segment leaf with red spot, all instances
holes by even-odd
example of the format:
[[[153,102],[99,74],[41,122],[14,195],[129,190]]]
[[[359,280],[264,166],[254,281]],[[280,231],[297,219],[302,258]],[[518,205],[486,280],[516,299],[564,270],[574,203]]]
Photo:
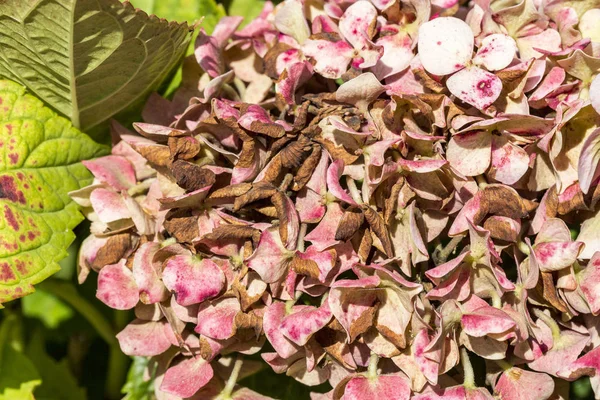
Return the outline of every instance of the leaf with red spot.
[[[78,190],[92,182],[92,176],[80,161],[106,154],[106,148],[99,145],[73,127],[70,122],[44,106],[39,100],[25,93],[25,89],[19,85],[9,81],[0,81],[0,102],[2,106],[0,113],[0,303],[24,296],[34,291],[33,285],[40,282],[59,270],[58,261],[67,256],[66,249],[75,237],[71,230],[83,219],[78,210],[78,205],[69,198],[68,192]]]

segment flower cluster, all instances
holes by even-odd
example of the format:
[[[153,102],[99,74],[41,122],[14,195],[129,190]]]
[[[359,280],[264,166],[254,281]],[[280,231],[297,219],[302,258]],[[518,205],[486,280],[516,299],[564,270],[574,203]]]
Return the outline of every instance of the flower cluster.
[[[170,101],[153,94],[134,133],[115,123],[112,155],[84,163],[95,176],[94,184],[70,195],[83,206],[93,231],[81,248],[79,279],[84,280],[92,270],[98,272],[98,298],[115,309],[135,309],[136,319],[116,336],[125,354],[154,357],[157,367],[156,392],[160,399],[266,399],[235,382],[256,369],[256,361],[240,361],[239,354],[258,354],[275,370],[310,386],[330,382],[330,393],[314,393],[311,399],[493,399],[560,399],[567,383],[587,374],[600,397],[600,148],[600,10],[598,1],[473,1],[466,7],[453,0],[288,0],[275,7],[268,1],[261,15],[240,30],[241,17],[224,17],[210,36],[200,31],[194,55],[185,60],[182,84]],[[469,354],[485,359],[485,386],[477,386]]]

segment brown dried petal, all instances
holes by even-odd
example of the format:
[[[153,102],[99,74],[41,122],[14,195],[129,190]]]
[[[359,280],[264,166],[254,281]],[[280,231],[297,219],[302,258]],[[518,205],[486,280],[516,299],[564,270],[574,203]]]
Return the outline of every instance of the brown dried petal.
[[[213,199],[232,197],[237,197],[242,195],[248,192],[252,188],[252,184],[244,182],[245,183],[241,183],[227,186],[216,190],[210,194],[209,198],[215,198]]]
[[[540,296],[554,307],[561,312],[567,312],[567,308],[563,300],[558,297],[557,291],[554,282],[553,274],[550,272],[546,272],[540,271],[542,279],[538,283],[536,290]]]
[[[373,325],[375,316],[378,308],[377,304],[367,310],[362,313],[360,317],[351,324],[349,333],[350,337],[350,342],[353,342],[356,338],[358,336],[364,333],[370,329]]]
[[[201,146],[198,140],[193,137],[169,137],[168,141],[168,145],[170,150],[171,155],[171,159],[182,159],[187,160],[192,159],[200,152]]]
[[[290,142],[286,147],[282,149],[280,153],[281,159],[281,163],[284,168],[298,168],[302,163],[306,156],[306,153],[311,150],[310,143],[310,139],[304,136],[300,136],[297,140]]]
[[[165,218],[165,222],[163,224],[167,232],[179,242],[191,243],[193,239],[197,238],[199,233],[198,220],[198,216],[192,215],[189,209],[175,209],[168,212]]]
[[[312,176],[313,173],[320,160],[322,151],[320,146],[314,145],[311,153],[306,159],[297,171],[294,177],[294,182],[291,190],[297,191],[301,190],[308,182]]]
[[[532,210],[532,202],[523,200],[514,189],[501,185],[488,185],[484,190],[482,199],[484,203],[486,211],[491,214],[504,216],[515,219],[527,217]]]
[[[357,252],[361,262],[366,263],[368,257],[370,253],[371,248],[373,244],[372,235],[370,229],[366,229],[362,237],[359,247],[358,252]]]
[[[235,329],[250,329],[254,331],[257,338],[261,335],[262,331],[262,318],[258,316],[252,311],[248,313],[240,312],[236,314],[234,321]]]
[[[276,154],[269,164],[264,174],[262,182],[276,183],[279,178],[281,174],[282,170],[282,165],[281,154]]]
[[[314,261],[307,259],[302,259],[296,256],[294,256],[290,264],[291,269],[298,274],[308,276],[317,279],[319,278],[319,274],[320,272],[318,266]]]
[[[150,145],[146,146],[136,146],[136,151],[150,163],[156,166],[164,167],[169,165],[171,160],[171,154],[170,150],[167,146],[159,145]]]
[[[486,230],[490,231],[490,236],[493,238],[510,242],[515,242],[518,238],[518,232],[515,232],[511,225],[508,221],[494,218],[488,218],[485,222],[483,226]]]
[[[213,231],[205,235],[204,235],[203,239],[206,239],[216,241],[227,239],[248,239],[252,240],[253,244],[256,246],[260,240],[261,232],[257,229],[250,226],[242,225],[221,225],[211,230]]]
[[[424,87],[430,90],[435,93],[441,93],[445,90],[444,86],[436,81],[432,78],[422,69],[416,69],[412,71],[416,77],[420,80]]]
[[[288,204],[287,197],[283,192],[277,191],[271,198],[272,203],[276,209],[279,221],[279,232],[282,243],[286,243],[288,239],[288,225],[290,221],[288,219],[288,209],[287,211]]]
[[[215,174],[211,171],[195,164],[181,160],[176,160],[171,166],[171,171],[176,180],[177,184],[184,189],[191,192],[214,184],[216,179]]]
[[[93,269],[98,270],[107,265],[116,264],[118,261],[127,256],[127,253],[131,250],[132,246],[131,234],[123,233],[124,234],[111,235],[103,247],[99,249],[95,258],[91,265]]]
[[[254,159],[256,155],[255,148],[255,143],[254,139],[243,140],[242,149],[235,167],[242,168],[248,168],[252,167],[254,163]]]
[[[239,211],[243,207],[248,204],[256,201],[264,199],[269,198],[275,194],[277,190],[271,183],[260,182],[252,185],[252,189],[243,194],[235,199],[234,204],[234,211]]]
[[[346,241],[350,239],[358,230],[362,225],[364,221],[364,215],[361,209],[355,208],[351,208],[346,210],[341,219],[338,225],[335,236],[335,240],[339,240]]]
[[[275,46],[271,47],[265,55],[264,59],[265,67],[265,71],[268,76],[273,79],[278,79],[279,77],[277,70],[277,60],[280,54],[293,48],[285,42],[277,41]]]
[[[378,213],[370,207],[366,206],[364,209],[364,214],[366,219],[370,226],[372,231],[379,239],[383,248],[383,251],[387,257],[393,257],[393,249],[389,231],[388,231],[383,219]]]

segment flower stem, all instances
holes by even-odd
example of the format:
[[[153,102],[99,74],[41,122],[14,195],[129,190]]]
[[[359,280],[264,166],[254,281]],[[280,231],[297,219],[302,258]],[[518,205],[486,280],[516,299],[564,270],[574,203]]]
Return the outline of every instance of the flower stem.
[[[376,379],[378,375],[377,372],[377,368],[379,360],[379,356],[376,354],[372,352],[370,358],[368,368],[368,378],[371,379]]]
[[[535,316],[543,321],[551,330],[554,342],[560,340],[561,334],[560,328],[556,322],[549,316],[540,309],[534,307],[533,312]]]
[[[457,235],[459,236],[454,236],[451,240],[445,247],[441,248],[437,248],[433,255],[434,261],[436,265],[440,265],[446,262],[449,256],[454,252],[456,248],[464,238],[464,235]]]
[[[475,380],[474,373],[467,350],[463,347],[461,347],[461,362],[463,370],[464,376],[464,380],[463,385],[468,388],[475,388]]]
[[[226,385],[221,394],[220,398],[224,400],[226,399],[230,399],[234,388],[237,382],[240,371],[243,364],[243,358],[242,354],[238,354],[234,363],[233,368],[226,383]]]
[[[306,234],[307,230],[307,224],[303,222],[300,226],[297,243],[297,250],[300,252],[304,252],[305,248],[305,243],[304,238]]]
[[[363,203],[360,192],[359,191],[356,185],[356,182],[350,176],[346,176],[346,180],[347,186],[351,195],[351,196],[356,203],[361,204]]]

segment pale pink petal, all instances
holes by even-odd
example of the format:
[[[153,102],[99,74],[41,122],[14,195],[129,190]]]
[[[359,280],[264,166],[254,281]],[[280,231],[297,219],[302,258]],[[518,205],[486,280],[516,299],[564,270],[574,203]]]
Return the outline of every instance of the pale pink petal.
[[[600,74],[598,74],[593,80],[590,86],[590,91],[589,93],[592,106],[596,111],[599,115],[600,113]]]
[[[400,31],[396,28],[388,28],[388,35],[380,37],[376,42],[376,46],[383,46],[383,55],[372,69],[377,78],[381,80],[385,78],[398,73],[404,70],[409,66],[411,61],[414,57],[412,46],[412,40],[407,33]]]
[[[161,267],[160,263],[154,263],[153,259],[156,253],[160,248],[160,244],[156,242],[148,242],[141,245],[136,252],[134,256],[132,268],[134,278],[139,290],[139,296],[141,301],[146,304],[152,304],[163,301],[168,297],[168,292],[162,282],[160,274]]]
[[[470,27],[463,21],[454,17],[440,17],[432,20],[423,24],[419,29],[418,49],[420,58],[424,68],[428,72],[435,75],[447,75],[460,70],[466,66],[471,59],[474,45],[474,37]]]
[[[178,396],[182,398],[187,398],[191,397],[210,381],[213,376],[213,370],[209,362],[198,356],[187,358],[167,369],[160,387],[161,391]]]
[[[283,332],[281,329],[281,324],[286,315],[286,310],[285,303],[281,302],[275,302],[268,306],[263,316],[263,328],[267,338],[280,357],[286,359],[297,353],[299,348],[294,343],[284,336]]]
[[[138,289],[132,271],[126,265],[126,260],[122,259],[119,263],[105,266],[101,270],[98,276],[98,288],[95,296],[110,307],[119,310],[127,310],[132,308],[138,303],[139,297]]]
[[[327,171],[327,186],[330,193],[337,198],[350,204],[355,205],[357,204],[353,199],[347,192],[347,191],[340,186],[339,180],[342,175],[344,168],[344,164],[343,160],[339,159],[332,163],[329,167]]]
[[[346,72],[351,61],[354,56],[354,49],[348,43],[343,40],[335,42],[322,39],[312,40],[308,39],[304,44],[302,49],[305,55],[312,58],[316,61],[314,68],[315,72],[326,78],[333,79],[338,79]]]
[[[171,291],[175,292],[177,302],[182,306],[186,306],[199,303],[216,296],[220,293],[225,283],[225,277],[222,271],[214,262],[209,259],[202,259],[193,255],[176,255],[166,262],[162,276],[165,286]]]
[[[475,67],[468,67],[451,76],[446,83],[450,92],[463,101],[481,110],[488,108],[491,104],[495,102],[498,98],[502,90],[502,81],[494,75],[482,69]]]
[[[339,26],[340,31],[344,38],[357,49],[361,49],[368,46],[374,32],[374,25],[376,21],[377,11],[373,5],[367,1],[361,0],[348,7],[340,19]]]
[[[99,181],[107,184],[117,191],[126,190],[135,185],[137,181],[133,164],[124,157],[112,155],[82,162]]]
[[[302,346],[306,344],[312,335],[327,325],[331,319],[332,315],[327,302],[319,308],[308,306],[295,306],[296,310],[292,309],[292,313],[284,317],[280,325],[280,329],[283,335],[297,345]]]
[[[332,202],[327,205],[327,210],[324,217],[317,226],[310,233],[305,236],[305,240],[311,242],[317,250],[321,251],[340,242],[334,238],[340,221],[344,213],[338,202]]]
[[[600,127],[591,133],[585,140],[582,146],[578,162],[578,177],[581,190],[584,194],[587,194],[593,184],[597,181],[600,176]]]
[[[492,143],[492,135],[487,131],[473,131],[452,136],[448,144],[447,153],[447,159],[451,166],[465,176],[476,176],[485,173],[490,165],[492,157],[491,151]]]
[[[277,228],[271,228],[262,232],[260,240],[256,250],[247,261],[247,267],[255,271],[260,275],[261,279],[268,283],[276,282],[282,279],[287,272],[288,268],[286,262],[286,256],[291,257],[294,253],[288,251],[284,246],[282,242]]]
[[[286,0],[276,13],[274,23],[279,31],[294,38],[298,43],[303,44],[310,35],[310,30],[304,12],[303,3],[299,0]]]
[[[540,268],[540,270],[548,272],[551,271],[557,271],[569,267],[575,262],[583,247],[583,242],[544,242],[534,245],[534,252]]]
[[[235,317],[241,310],[240,304],[237,298],[223,298],[218,300],[201,304],[198,314],[198,323],[194,331],[200,334],[216,340],[223,340],[228,339],[235,334],[235,325],[234,323]]]
[[[515,56],[517,49],[514,39],[507,35],[503,34],[493,34],[484,38],[476,55],[473,59],[473,62],[484,67],[489,71],[497,71],[506,68],[512,61]]]
[[[346,385],[344,392],[343,400],[359,400],[370,399],[409,400],[411,392],[410,385],[404,377],[397,375],[381,375],[374,379],[370,379],[364,376],[357,376],[351,379]]]
[[[116,336],[121,349],[126,355],[133,356],[143,356],[147,357],[154,356],[161,354],[169,349],[173,343],[178,343],[170,326],[165,320],[155,321],[145,321],[137,319],[130,323],[120,332]]]
[[[526,151],[520,147],[512,143],[504,137],[499,138],[494,136],[492,141],[491,166],[492,164],[491,176],[496,180],[507,185],[512,185],[518,181],[527,171],[529,167],[529,157]]]

